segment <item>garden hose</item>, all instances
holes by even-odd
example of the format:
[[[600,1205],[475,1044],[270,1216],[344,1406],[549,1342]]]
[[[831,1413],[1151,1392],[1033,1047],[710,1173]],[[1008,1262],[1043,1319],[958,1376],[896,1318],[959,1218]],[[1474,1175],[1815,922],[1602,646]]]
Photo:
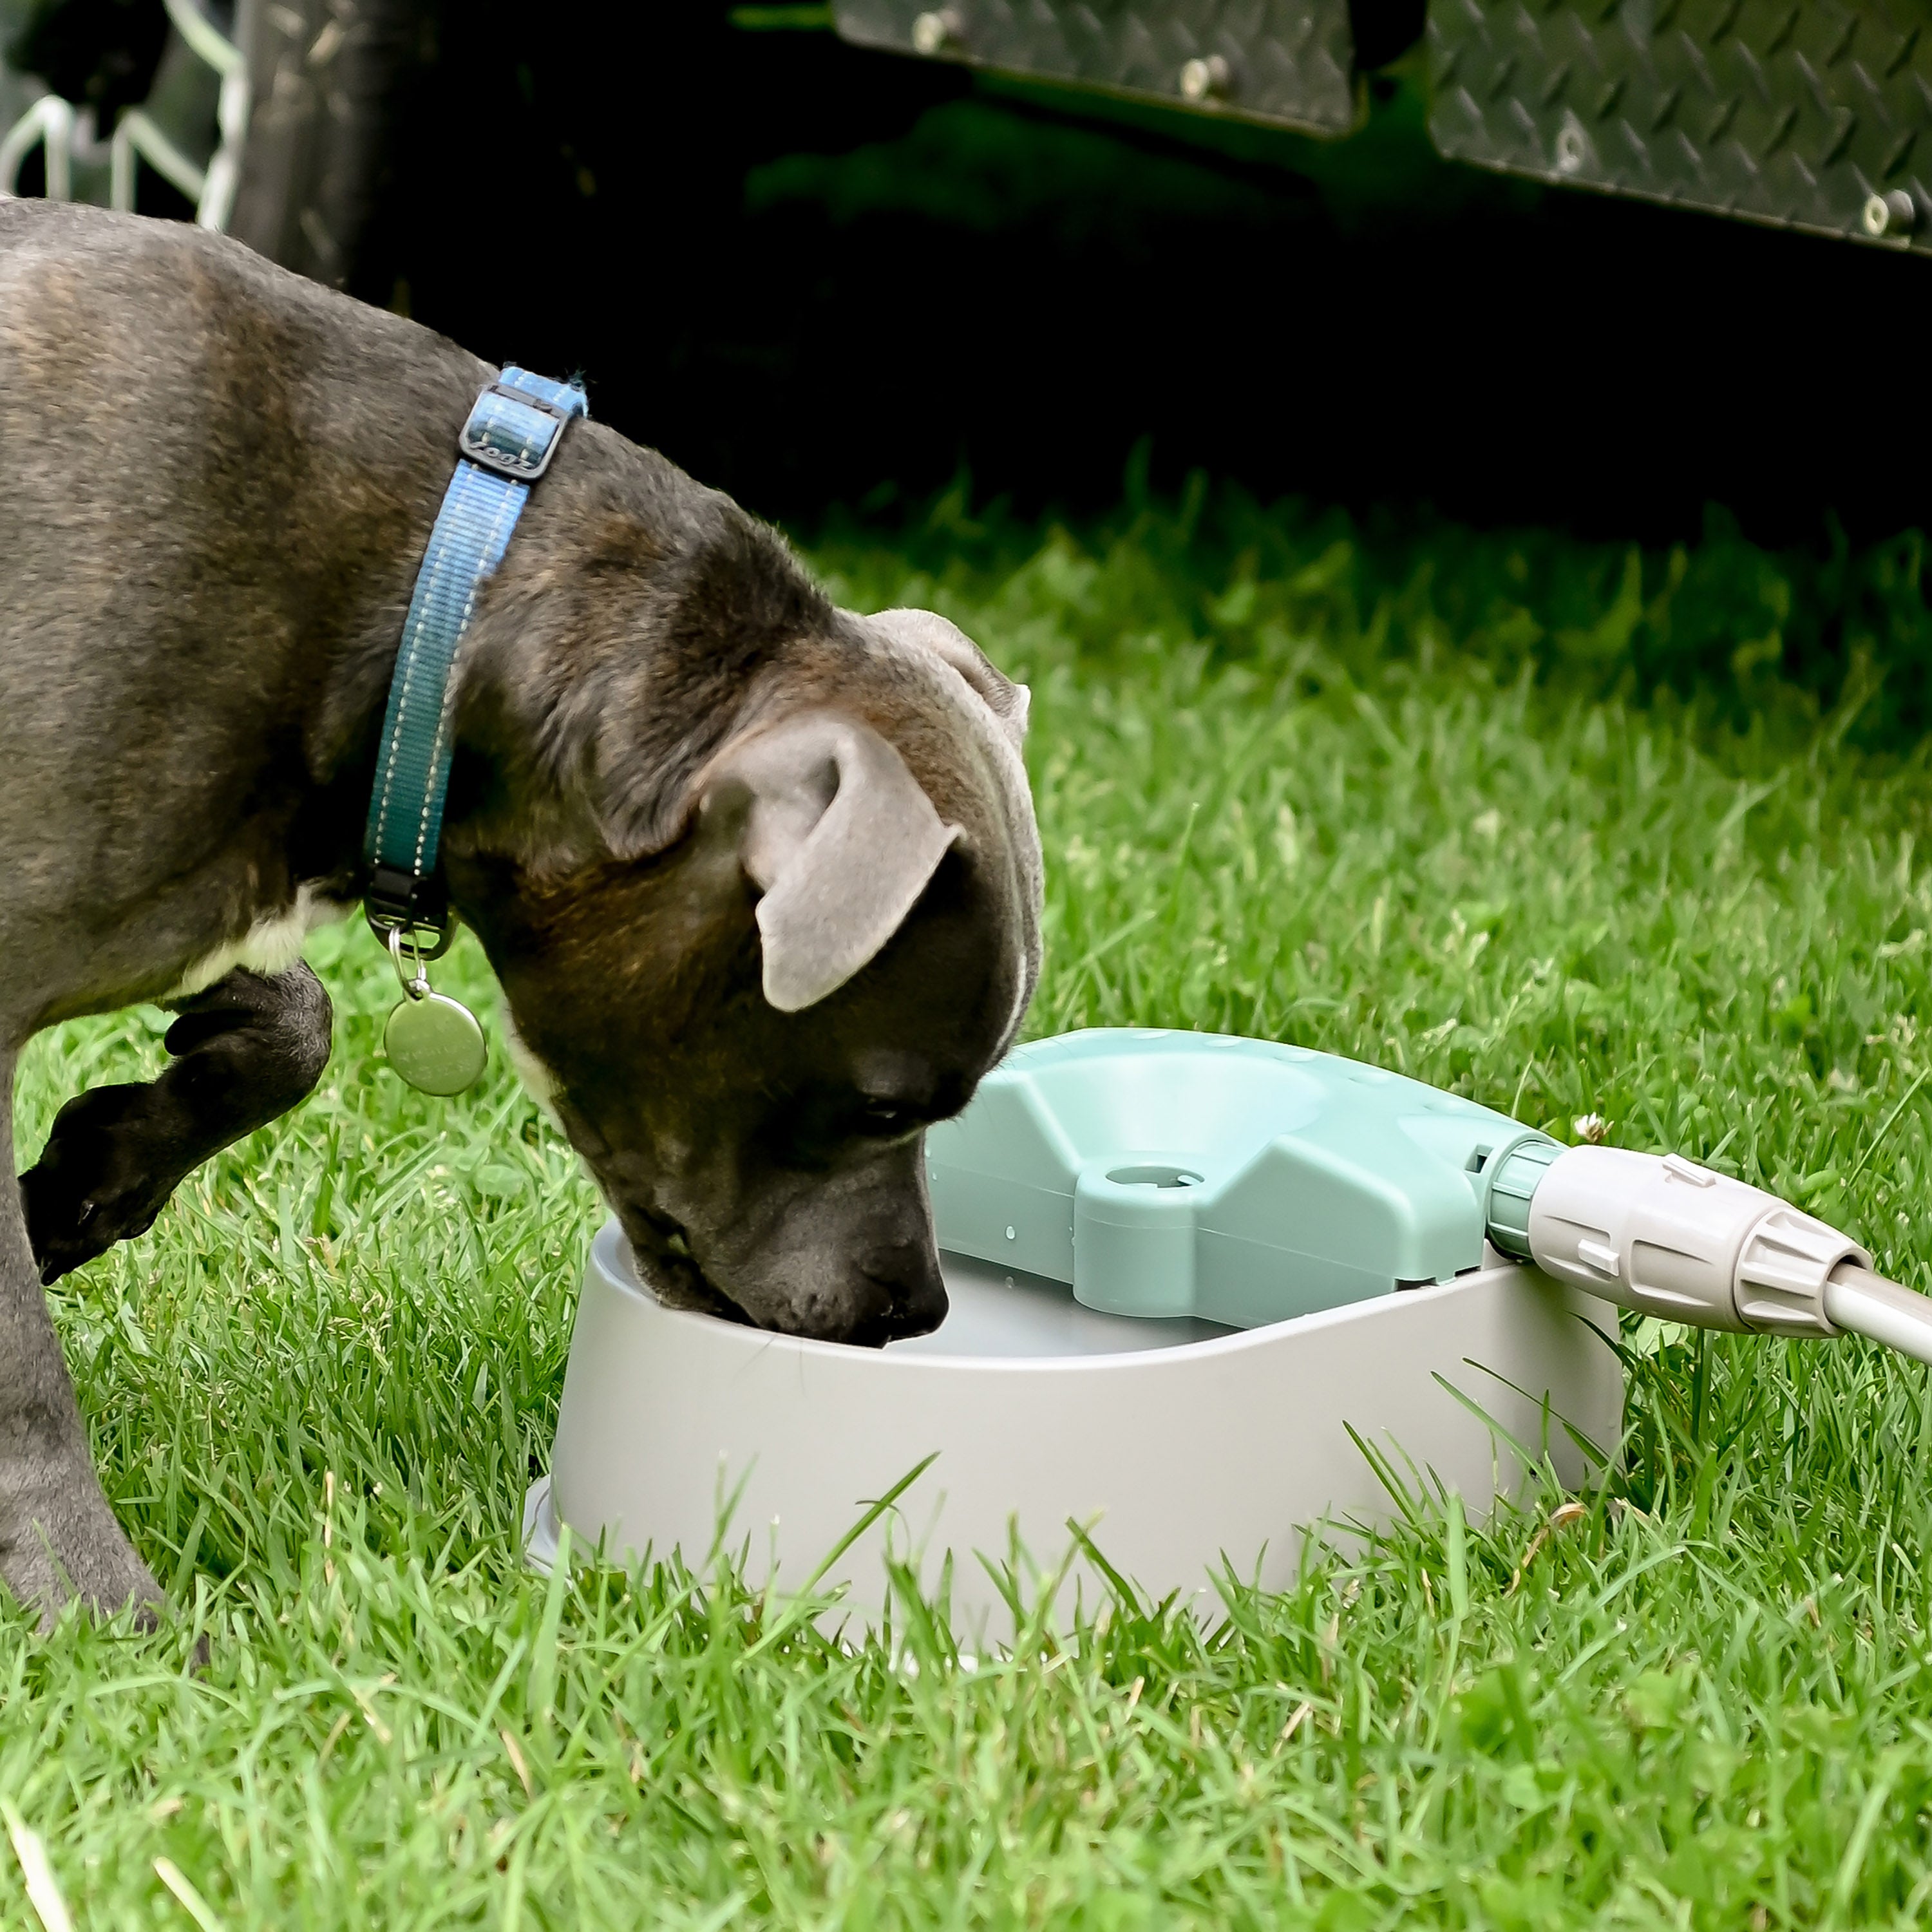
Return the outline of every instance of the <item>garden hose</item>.
[[[1848,1236],[1760,1190],[1683,1159],[1588,1144],[1568,1148],[1539,1137],[1517,1142],[1504,1150],[1490,1180],[1486,1216],[1490,1240],[1500,1250],[1598,1297],[1663,1320],[1721,1330],[1802,1336],[1858,1333],[1918,1360],[1932,1363],[1932,1300],[1873,1273],[1870,1252]]]

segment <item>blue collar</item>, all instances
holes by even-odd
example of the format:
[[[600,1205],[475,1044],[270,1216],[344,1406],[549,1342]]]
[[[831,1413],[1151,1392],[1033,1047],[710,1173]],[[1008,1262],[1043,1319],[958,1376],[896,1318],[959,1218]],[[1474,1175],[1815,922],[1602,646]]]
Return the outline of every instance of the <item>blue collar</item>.
[[[584,392],[507,365],[478,398],[458,436],[458,460],[416,578],[391,685],[367,827],[364,855],[369,874],[365,915],[380,938],[399,933],[418,945],[424,935],[434,941],[420,956],[431,958],[446,948],[449,915],[436,860],[452,751],[452,671],[482,583],[498,568],[532,486],[548,467],[572,418],[588,415]]]

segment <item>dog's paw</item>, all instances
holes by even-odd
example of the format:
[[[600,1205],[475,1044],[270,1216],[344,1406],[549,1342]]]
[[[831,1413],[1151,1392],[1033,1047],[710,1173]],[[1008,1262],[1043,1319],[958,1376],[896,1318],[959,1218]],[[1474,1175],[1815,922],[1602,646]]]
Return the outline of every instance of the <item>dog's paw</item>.
[[[43,1283],[50,1283],[121,1241],[147,1231],[181,1178],[170,1158],[170,1132],[152,1088],[143,1085],[112,1085],[89,1090],[62,1107],[39,1162],[20,1179],[21,1196],[32,1247]]]
[[[94,1616],[108,1619],[130,1609],[134,1628],[150,1632],[160,1628],[167,1610],[165,1594],[111,1514],[90,1466],[77,1458],[64,1471],[58,1460],[37,1462],[25,1473],[0,1467],[0,1486],[6,1497],[0,1508],[0,1576],[19,1600],[37,1610],[42,1631],[51,1629],[66,1603],[77,1598]]]

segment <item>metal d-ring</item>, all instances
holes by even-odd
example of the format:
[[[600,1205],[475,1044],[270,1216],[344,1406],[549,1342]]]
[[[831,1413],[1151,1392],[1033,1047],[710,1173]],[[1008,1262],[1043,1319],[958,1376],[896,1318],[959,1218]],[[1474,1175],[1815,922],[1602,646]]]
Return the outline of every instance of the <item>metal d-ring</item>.
[[[388,930],[387,946],[404,994],[411,1001],[421,1001],[432,992],[427,974],[427,962],[436,956],[435,952],[424,952],[414,927],[393,926]],[[403,950],[406,944],[410,950],[411,964],[405,966]]]

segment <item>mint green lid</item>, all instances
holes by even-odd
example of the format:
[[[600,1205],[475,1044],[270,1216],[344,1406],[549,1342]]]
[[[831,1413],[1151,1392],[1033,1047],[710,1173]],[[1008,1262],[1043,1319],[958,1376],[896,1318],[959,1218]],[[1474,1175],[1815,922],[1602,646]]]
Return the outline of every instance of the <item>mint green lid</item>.
[[[1068,1284],[1083,1304],[1114,1312],[1196,1318],[1250,1328],[1418,1285],[1447,1281],[1482,1264],[1491,1174],[1517,1144],[1543,1138],[1495,1112],[1386,1070],[1278,1042],[1179,1031],[1099,1028],[1019,1047],[986,1078],[962,1115],[928,1130],[926,1160],[940,1247]]]

